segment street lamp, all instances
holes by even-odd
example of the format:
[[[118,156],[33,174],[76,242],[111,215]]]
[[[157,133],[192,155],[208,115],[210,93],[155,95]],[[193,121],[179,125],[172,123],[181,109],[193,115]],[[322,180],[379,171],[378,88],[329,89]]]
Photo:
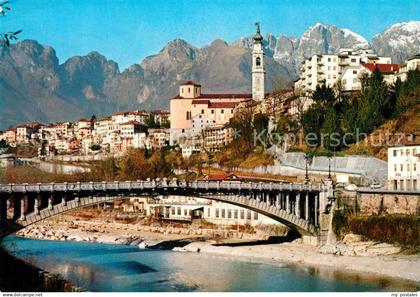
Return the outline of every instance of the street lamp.
[[[332,157],[328,156],[328,179],[331,179],[331,158]]]

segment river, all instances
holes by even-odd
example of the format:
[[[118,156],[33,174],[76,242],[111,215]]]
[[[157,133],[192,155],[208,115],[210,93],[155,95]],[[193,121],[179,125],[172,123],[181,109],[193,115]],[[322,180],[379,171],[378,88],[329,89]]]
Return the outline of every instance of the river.
[[[254,292],[258,291],[271,292],[355,291],[382,291],[401,290],[398,284],[382,279],[365,279],[361,277],[328,272],[312,268],[267,263],[247,258],[230,257],[201,253],[185,253],[161,250],[140,249],[136,247],[117,245],[78,242],[38,240],[9,236],[2,243],[3,247],[15,255],[47,271],[59,274],[77,286],[92,291],[150,292],[201,291]]]

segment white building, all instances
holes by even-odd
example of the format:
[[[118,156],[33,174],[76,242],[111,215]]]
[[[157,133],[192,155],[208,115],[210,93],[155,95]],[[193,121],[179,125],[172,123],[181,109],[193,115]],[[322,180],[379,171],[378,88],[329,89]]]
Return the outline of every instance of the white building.
[[[165,219],[176,220],[190,221],[194,218],[201,218],[211,223],[228,226],[229,225],[243,225],[247,224],[254,226],[261,224],[275,224],[280,225],[280,223],[268,217],[247,209],[226,203],[201,198],[180,196],[170,196],[166,197],[162,197],[157,201],[146,206],[147,214],[153,214]]]
[[[409,71],[417,69],[420,70],[420,54],[418,54],[416,55],[411,57],[406,60],[405,61],[405,62],[400,65],[400,69],[399,72],[398,77],[403,81],[407,79],[407,74]]]
[[[353,84],[353,78],[357,78],[362,63],[369,64],[391,64],[391,58],[378,56],[370,49],[361,49],[357,50],[347,49],[340,49],[338,54],[333,54],[314,55],[308,59],[304,60],[302,63],[300,79],[295,82],[295,89],[304,92],[309,93],[315,90],[317,86],[323,81],[325,81],[327,86],[332,87],[340,80],[342,81],[344,72],[346,75],[346,86],[342,89],[350,91],[355,87]]]
[[[357,66],[349,66],[345,68],[339,78],[341,80],[342,90],[345,91],[352,91],[361,90],[362,85],[361,80],[364,75],[370,76],[375,70],[381,72],[384,80],[388,85],[392,85],[397,80],[397,76],[399,71],[399,64],[382,64],[366,63],[362,63]]]
[[[389,188],[395,190],[416,191],[420,191],[420,144],[413,144],[411,145],[401,145],[388,148],[388,180]]]

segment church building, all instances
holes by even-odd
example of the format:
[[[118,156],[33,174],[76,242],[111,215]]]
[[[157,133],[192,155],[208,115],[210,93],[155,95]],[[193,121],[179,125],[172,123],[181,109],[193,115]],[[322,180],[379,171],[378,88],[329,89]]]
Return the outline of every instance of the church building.
[[[230,93],[214,94],[203,94],[201,91],[201,85],[192,81],[187,81],[180,85],[178,95],[170,99],[170,133],[171,131],[170,141],[171,145],[178,144],[181,137],[191,138],[195,136],[200,135],[203,129],[213,126],[218,126],[226,124],[233,117],[235,108],[240,104],[250,104],[254,101],[263,101],[265,92],[264,85],[264,79],[265,75],[264,66],[263,38],[260,33],[259,23],[257,23],[257,31],[253,38],[252,63],[252,94],[234,94]]]

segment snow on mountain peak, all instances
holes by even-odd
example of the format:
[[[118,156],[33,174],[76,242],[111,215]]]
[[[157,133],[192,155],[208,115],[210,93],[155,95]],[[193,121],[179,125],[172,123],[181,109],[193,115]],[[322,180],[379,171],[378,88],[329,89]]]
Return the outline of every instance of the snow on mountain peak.
[[[420,21],[411,21],[407,22],[397,23],[393,25],[388,29],[385,31],[388,31],[398,29],[402,29],[410,33],[416,33],[420,31]]]
[[[341,29],[344,34],[344,37],[347,38],[350,36],[351,36],[356,39],[359,43],[358,42],[357,47],[365,47],[369,46],[369,43],[365,38],[358,34],[348,29],[344,28],[342,29]]]

